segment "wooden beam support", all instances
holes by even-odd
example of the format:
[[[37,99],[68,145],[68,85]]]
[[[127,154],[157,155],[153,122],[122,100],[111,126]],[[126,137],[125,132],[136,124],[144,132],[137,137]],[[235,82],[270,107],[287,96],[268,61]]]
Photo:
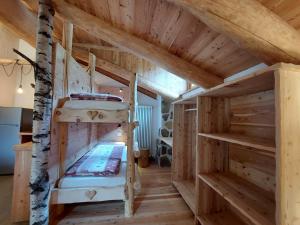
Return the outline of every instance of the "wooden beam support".
[[[70,60],[72,56],[72,49],[73,31],[73,24],[69,21],[65,21],[63,25],[63,30],[62,45],[65,50],[65,58],[64,77],[64,96],[68,96],[69,94],[69,86],[68,82],[69,78],[68,77],[70,69]]]
[[[128,128],[127,141],[127,178],[126,176],[127,182],[127,190],[128,198],[125,204],[125,216],[132,216],[134,212],[134,190],[135,172],[134,151],[134,139],[135,119],[136,115],[137,93],[137,79],[136,74],[133,74],[133,75],[130,80],[129,98],[129,105],[130,111]]]
[[[176,4],[190,11],[195,16],[207,25],[216,31],[225,35],[230,38],[242,48],[269,64],[273,64],[279,62],[284,62],[298,64],[300,63],[300,33],[297,31],[277,15],[255,0],[233,0],[229,1],[223,0],[168,0],[168,1]]]
[[[75,47],[89,49],[100,50],[113,51],[122,52],[123,50],[117,47],[113,46],[108,46],[100,45],[92,43],[73,43],[74,48]]]
[[[96,73],[95,75],[96,61],[96,56],[94,54],[90,53],[89,54],[89,67],[90,81],[91,89],[91,93],[95,93],[95,77]]]
[[[66,19],[71,21],[75,25],[87,32],[92,34],[112,44],[132,53],[144,58],[174,74],[183,77],[183,78],[200,85],[206,88],[214,86],[223,82],[223,79],[214,74],[209,73],[197,66],[184,60],[183,59],[172,54],[163,48],[148,42],[124,31],[117,28],[93,15],[89,14],[73,5],[61,0],[55,0],[53,1],[56,12]]]

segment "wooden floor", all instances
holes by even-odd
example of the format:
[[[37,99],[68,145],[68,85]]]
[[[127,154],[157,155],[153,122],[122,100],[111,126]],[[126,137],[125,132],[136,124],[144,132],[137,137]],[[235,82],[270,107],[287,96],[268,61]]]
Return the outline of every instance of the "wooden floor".
[[[124,206],[122,202],[110,202],[94,204],[82,204],[74,206],[70,206],[65,210],[69,211],[58,223],[59,225],[82,224],[94,225],[98,224],[105,225],[109,225],[113,224],[118,225],[124,224],[133,225],[193,225],[193,217],[192,213],[171,183],[171,177],[170,168],[159,168],[153,165],[148,168],[140,170],[142,187],[141,192],[136,196],[135,205],[135,215],[131,218],[124,218]]]

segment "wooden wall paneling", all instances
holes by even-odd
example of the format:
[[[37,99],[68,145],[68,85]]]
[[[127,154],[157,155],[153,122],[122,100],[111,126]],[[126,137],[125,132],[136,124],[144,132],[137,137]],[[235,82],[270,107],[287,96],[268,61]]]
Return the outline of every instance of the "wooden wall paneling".
[[[78,64],[74,58],[70,58],[70,64],[69,82],[69,93],[81,93],[85,92],[86,93],[90,93],[91,87],[90,81],[90,77],[88,73],[87,72],[86,68],[84,68],[79,64]]]
[[[275,73],[275,87],[276,123],[277,131],[276,142],[277,146],[276,157],[276,183],[277,187],[276,194],[277,205],[276,212],[276,224],[297,224],[300,219],[300,204],[299,206],[300,198],[300,176],[299,178],[300,170],[299,164],[300,160],[299,148],[300,144],[299,134],[300,132],[300,118],[299,116],[300,102],[299,98],[300,94],[299,84],[300,85],[300,67],[296,67],[292,70],[280,70]]]
[[[229,144],[229,160],[230,169],[229,167],[230,172],[237,175],[250,182],[255,184],[259,187],[269,192],[274,194],[276,189],[275,168],[276,168],[274,154],[273,156],[260,154],[262,153],[258,153],[256,149],[252,150],[246,147],[239,145]]]
[[[270,90],[253,94],[236,97],[231,98],[231,103],[230,107],[231,113],[231,122],[230,132],[239,133],[245,135],[268,139],[275,144],[275,113],[274,90]],[[248,181],[255,184],[263,189],[274,193],[276,188],[275,183],[275,161],[274,154],[261,152],[258,153],[256,149],[239,145],[230,144],[230,171]]]

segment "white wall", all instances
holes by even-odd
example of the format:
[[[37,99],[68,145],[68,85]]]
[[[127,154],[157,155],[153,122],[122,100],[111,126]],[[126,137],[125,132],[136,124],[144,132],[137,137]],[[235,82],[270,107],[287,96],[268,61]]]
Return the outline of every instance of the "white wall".
[[[22,82],[23,92],[22,94],[15,94],[14,102],[14,106],[18,107],[29,108],[33,108],[34,100],[34,90],[31,86],[30,83],[35,83],[34,80],[34,71],[32,67],[28,66],[24,66],[24,73],[30,72],[27,74],[23,74]],[[27,56],[34,61],[35,61],[35,48],[34,48],[26,42],[20,39],[19,44],[19,51],[26,55]],[[19,69],[19,75],[17,78],[17,86],[19,85],[21,76],[20,75],[20,67]]]
[[[34,89],[29,85],[34,82],[34,73],[33,68],[30,73],[26,75],[23,75],[22,84],[23,90],[23,94],[19,94],[16,92],[18,87],[20,83],[21,73],[21,68],[18,64],[14,69],[14,71],[10,77],[6,76],[2,66],[0,66],[0,106],[12,107],[16,107],[33,108],[33,103]],[[11,59],[15,59],[20,58],[17,54],[13,52],[13,48],[17,49],[30,58],[35,60],[35,49],[28,44],[24,41],[20,39],[13,33],[12,33],[0,24],[0,58]],[[30,70],[30,66],[23,66],[23,70],[26,74]],[[12,71],[13,65],[5,67],[8,72]]]
[[[11,76],[12,77],[7,77],[4,71],[2,66],[0,66],[0,106],[5,106],[10,107],[14,106],[14,98],[16,91],[16,83],[17,73],[15,69]],[[10,59],[17,58],[15,53],[13,53],[12,49],[14,48],[18,49],[18,46],[19,40],[14,34],[9,32],[1,23],[0,26],[0,58],[8,58]],[[9,74],[11,70],[12,72],[13,65],[9,66],[6,66],[7,71]]]

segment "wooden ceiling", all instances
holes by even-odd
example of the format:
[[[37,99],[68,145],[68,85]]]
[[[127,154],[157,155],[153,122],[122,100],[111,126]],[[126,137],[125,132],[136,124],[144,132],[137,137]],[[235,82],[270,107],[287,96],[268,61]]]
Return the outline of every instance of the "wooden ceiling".
[[[158,46],[179,57],[200,67],[210,73],[220,77],[225,78],[264,61],[255,57],[241,48],[227,37],[212,30],[188,11],[176,5],[165,0],[65,0],[69,3],[98,18],[103,20],[120,29]],[[256,0],[275,13],[300,32],[300,0]],[[132,54],[118,51],[102,50],[93,50],[97,57],[102,58],[133,72],[138,72],[135,65],[137,60],[130,60],[133,58]],[[85,43],[108,46],[113,46],[90,33],[88,33],[75,26],[74,35],[74,43]],[[55,20],[55,33],[62,34],[62,21],[56,17]],[[22,0],[31,4],[37,4],[37,0]]]
[[[164,0],[67,0],[68,2],[89,13],[106,21],[119,28],[150,42],[161,46],[170,52],[192,63],[200,66],[209,72],[224,78],[262,62],[261,60],[256,58],[240,48],[233,42],[223,35],[216,33],[184,9]],[[264,5],[273,11],[298,30],[300,29],[300,0],[258,0]],[[75,42],[92,43],[96,43],[104,45],[110,45],[85,32],[78,29],[75,32]]]
[[[188,12],[179,7],[164,0],[68,0],[68,2],[75,5],[79,8],[112,24],[115,26],[150,42],[161,46],[170,52],[192,63],[200,66],[204,69],[223,78],[225,78],[235,73],[243,70],[261,62],[243,50],[239,49],[234,43],[223,35],[218,34],[209,28]],[[96,40],[91,35],[77,29],[75,32],[75,42],[95,43],[104,44]]]

